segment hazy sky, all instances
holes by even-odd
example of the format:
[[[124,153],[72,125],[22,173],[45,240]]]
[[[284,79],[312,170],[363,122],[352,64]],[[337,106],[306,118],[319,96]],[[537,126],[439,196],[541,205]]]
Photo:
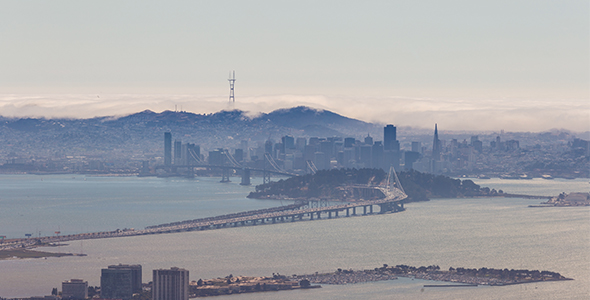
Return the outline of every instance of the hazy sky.
[[[531,130],[536,131],[559,127],[580,131],[590,128],[590,1],[580,1],[263,1],[0,1],[0,114],[7,116],[66,116],[85,117],[126,114],[147,109],[159,111],[176,107],[199,113],[216,111],[227,107],[229,70],[236,70],[236,108],[254,111],[263,111],[296,105],[308,105],[332,110],[351,117],[405,126],[431,127],[434,122],[447,129]]]

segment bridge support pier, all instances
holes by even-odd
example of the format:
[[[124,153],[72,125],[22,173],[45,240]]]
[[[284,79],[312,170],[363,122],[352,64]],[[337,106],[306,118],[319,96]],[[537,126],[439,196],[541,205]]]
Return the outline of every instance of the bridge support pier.
[[[346,208],[346,217],[349,217],[350,216],[349,212],[349,208]]]
[[[363,215],[367,215],[367,206],[363,206]]]
[[[242,171],[242,176],[240,185],[251,185],[250,178],[250,169],[246,168],[245,167]]]
[[[265,170],[264,169],[263,176],[263,184],[266,184],[271,182],[270,177],[270,172],[268,172]]]
[[[229,180],[230,174],[230,169],[228,168],[223,168],[222,171],[222,176],[221,183],[230,182],[230,178]]]

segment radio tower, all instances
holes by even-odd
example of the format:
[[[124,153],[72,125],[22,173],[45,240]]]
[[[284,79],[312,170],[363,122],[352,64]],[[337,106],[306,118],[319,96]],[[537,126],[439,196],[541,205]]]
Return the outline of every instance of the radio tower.
[[[235,104],[234,87],[236,79],[235,78],[235,71],[233,71],[233,73],[231,72],[228,80],[230,85],[230,89],[229,102],[231,104]]]

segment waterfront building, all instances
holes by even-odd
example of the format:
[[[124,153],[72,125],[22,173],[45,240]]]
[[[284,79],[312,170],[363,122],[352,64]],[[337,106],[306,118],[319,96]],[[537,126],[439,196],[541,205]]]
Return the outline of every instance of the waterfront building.
[[[107,268],[101,270],[101,298],[118,299],[124,299],[122,300],[130,299],[133,295],[135,293],[141,292],[142,288],[141,281],[142,281],[141,272],[141,265],[112,265]]]
[[[62,282],[62,299],[84,299],[88,298],[88,282],[81,279],[70,279],[72,280]]]
[[[124,270],[129,270],[131,271],[131,275],[132,287],[133,293],[137,293],[141,292],[142,288],[142,269],[141,265],[136,265],[121,264],[117,265],[112,265],[108,267],[109,269]]]
[[[101,274],[101,298],[114,299],[122,299],[124,300],[131,299],[133,295],[131,274],[131,270],[106,269],[102,269]]]
[[[189,295],[188,291],[189,283],[189,271],[181,268],[173,267],[170,269],[161,269],[153,270],[152,300],[189,300]]]
[[[168,166],[169,165],[171,165],[172,159],[172,142],[171,133],[169,132],[165,132],[164,135],[164,164]]]

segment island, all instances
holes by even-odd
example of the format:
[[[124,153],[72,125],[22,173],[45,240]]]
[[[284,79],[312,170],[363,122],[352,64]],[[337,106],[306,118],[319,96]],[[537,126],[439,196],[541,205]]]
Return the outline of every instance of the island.
[[[389,266],[385,264],[381,267],[365,270],[349,270],[339,269],[332,273],[328,273],[305,275],[295,275],[296,280],[308,280],[312,283],[333,284],[348,284],[372,281],[390,280],[397,279],[397,277],[407,277],[428,280],[450,282],[457,284],[480,285],[498,286],[529,283],[533,282],[574,280],[570,278],[567,278],[556,272],[519,269],[517,270],[513,269],[475,268],[451,267],[447,270],[441,270],[439,266],[435,265],[416,267],[404,265]]]
[[[348,187],[361,185],[368,186],[377,186],[386,184],[387,174],[381,169],[362,168],[358,169],[342,169],[320,170],[314,174],[301,175],[269,183],[262,184],[255,187],[255,190],[246,197],[258,199],[295,199],[328,198],[335,201],[350,201],[355,200],[355,195],[349,191]],[[436,175],[410,170],[397,173],[400,183],[408,197],[405,202],[427,201],[431,198],[454,198],[488,196],[504,196],[504,191],[481,187],[469,179],[455,179],[442,175]]]
[[[207,279],[190,282],[189,292],[192,297],[203,297],[257,292],[280,291],[311,288],[321,288],[320,284],[341,285],[353,284],[378,281],[393,280],[403,277],[434,281],[448,282],[448,284],[425,284],[424,287],[458,287],[486,285],[491,286],[501,286],[539,282],[573,280],[565,277],[556,272],[520,269],[469,268],[457,267],[451,267],[447,270],[441,270],[438,265],[433,265],[417,267],[402,265],[391,266],[384,264],[380,267],[363,270],[343,269],[339,268],[335,272],[300,275],[295,274],[288,276],[273,273],[271,277],[235,276],[231,274],[223,278]]]

